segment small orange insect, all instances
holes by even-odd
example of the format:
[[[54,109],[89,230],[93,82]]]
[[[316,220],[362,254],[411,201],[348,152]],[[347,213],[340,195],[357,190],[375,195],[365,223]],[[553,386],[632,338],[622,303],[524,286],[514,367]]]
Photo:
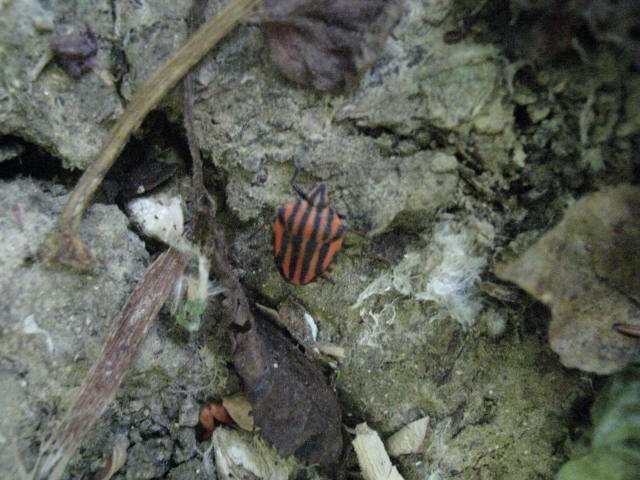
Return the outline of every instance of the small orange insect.
[[[333,262],[342,245],[346,229],[341,217],[330,208],[327,187],[323,184],[317,184],[307,194],[294,183],[297,173],[297,169],[291,181],[292,187],[301,198],[280,207],[275,218],[273,229],[272,247],[275,263],[283,278],[294,285],[302,285],[310,283],[320,277],[327,278],[327,271],[335,266]]]

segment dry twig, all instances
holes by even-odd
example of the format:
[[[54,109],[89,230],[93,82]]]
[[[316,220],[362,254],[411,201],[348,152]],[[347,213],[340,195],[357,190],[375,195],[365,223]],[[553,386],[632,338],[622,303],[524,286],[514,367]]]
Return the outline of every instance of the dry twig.
[[[82,216],[96,190],[117,158],[132,132],[138,128],[146,116],[168,92],[212,48],[243,19],[261,0],[232,0],[214,17],[208,21],[166,62],[157,69],[154,73],[140,88],[111,132],[91,166],[85,171],[66,204],[63,212],[54,228],[40,249],[40,258],[47,263],[61,263],[80,269],[91,269],[95,263],[88,248],[80,238],[79,229]]]
[[[170,249],[159,256],[149,268],[113,322],[100,355],[86,376],[78,394],[61,423],[53,432],[50,440],[44,447],[31,475],[36,480],[56,480],[61,477],[68,462],[86,433],[101,415],[114,397],[141,343],[161,308],[170,294],[176,279],[182,274],[187,264],[187,257],[174,249]]]

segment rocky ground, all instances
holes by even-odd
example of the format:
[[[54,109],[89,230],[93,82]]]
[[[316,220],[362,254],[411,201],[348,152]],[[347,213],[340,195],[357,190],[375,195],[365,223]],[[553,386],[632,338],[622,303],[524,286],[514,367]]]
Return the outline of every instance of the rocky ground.
[[[342,346],[346,356],[325,369],[338,394],[347,431],[364,420],[385,438],[411,421],[429,416],[429,429],[419,451],[392,459],[405,479],[551,479],[567,458],[566,443],[580,430],[601,378],[562,365],[547,343],[548,309],[528,296],[498,282],[492,273],[497,263],[510,260],[556,224],[577,198],[606,186],[637,182],[640,170],[640,17],[635,2],[570,2],[562,9],[544,5],[537,11],[527,2],[408,1],[380,59],[346,93],[320,93],[292,84],[274,66],[259,28],[247,25],[235,29],[205,60],[196,72],[195,135],[205,158],[206,182],[232,247],[232,261],[251,299],[273,308],[294,303],[315,319],[318,341]],[[82,233],[100,265],[90,273],[42,266],[35,255],[81,171],[91,162],[123,108],[150,73],[186,40],[189,0],[91,1],[83,2],[16,0],[0,3],[0,389],[0,472],[17,472],[34,464],[39,448],[72,401],[83,378],[97,356],[110,323],[154,255],[164,248],[132,227],[114,190],[127,174],[111,178],[83,220]],[[198,330],[188,333],[166,307],[156,321],[115,400],[87,436],[67,469],[66,478],[93,478],[114,444],[127,450],[127,461],[112,479],[214,478],[205,443],[196,443],[194,430],[201,404],[240,391],[240,382],[231,365],[231,343],[215,296]],[[270,224],[277,207],[296,198],[289,183],[296,166],[300,171],[297,181],[305,190],[322,181],[328,187],[332,208],[344,216],[350,230],[330,279],[298,288],[283,281],[270,256]],[[182,93],[176,88],[148,118],[122,155],[120,172],[147,160],[173,166],[174,175],[161,189],[183,194],[185,215],[189,216],[189,162],[182,122]],[[51,56],[50,37],[88,28],[95,34],[98,49],[89,69],[76,78]],[[284,478],[329,478],[314,470],[291,466],[271,454],[268,464]],[[245,449],[268,450],[257,434],[228,430],[218,442],[239,442]],[[354,454],[347,455],[341,476],[360,479]],[[211,1],[206,14],[211,16],[221,4]]]

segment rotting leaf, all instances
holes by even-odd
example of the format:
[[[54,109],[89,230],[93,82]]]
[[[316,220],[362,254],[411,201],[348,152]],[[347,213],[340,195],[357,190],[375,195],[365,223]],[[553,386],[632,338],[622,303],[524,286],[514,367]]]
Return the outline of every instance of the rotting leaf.
[[[236,394],[223,398],[222,403],[233,420],[242,430],[253,431],[255,430],[252,407],[245,395],[240,392],[236,393]]]
[[[383,52],[388,35],[398,20],[402,9],[398,0],[330,0],[322,2],[311,0],[265,0],[257,19],[264,32],[273,60],[284,75],[294,82],[323,91],[339,91],[353,83],[359,74],[371,66]]]
[[[67,34],[54,35],[49,40],[50,47],[66,72],[72,76],[77,78],[93,68],[95,64],[95,59],[98,48],[98,41],[96,36],[88,24],[84,31]]]
[[[619,323],[632,328],[640,327],[640,309],[637,302],[640,298],[640,257],[637,253],[640,246],[640,188],[633,186],[621,186],[586,196],[569,208],[561,222],[518,258],[507,265],[500,265],[496,270],[497,277],[514,282],[551,308],[553,317],[549,327],[549,342],[565,366],[602,374],[610,374],[623,368],[634,356],[640,346],[640,339],[620,333],[613,326]]]
[[[236,346],[233,356],[234,365],[243,382],[246,394],[252,406],[255,423],[261,430],[262,435],[284,456],[293,455],[310,464],[317,464],[327,469],[336,466],[342,450],[341,423],[341,413],[335,393],[331,390],[321,372],[275,327],[268,322],[257,317],[248,330],[235,333]]]

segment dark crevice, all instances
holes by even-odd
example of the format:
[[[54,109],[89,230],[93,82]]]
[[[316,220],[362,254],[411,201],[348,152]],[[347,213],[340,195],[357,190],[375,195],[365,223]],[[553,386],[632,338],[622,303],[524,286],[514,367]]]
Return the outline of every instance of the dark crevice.
[[[516,105],[514,109],[514,115],[515,125],[518,130],[522,132],[526,131],[527,127],[531,126],[531,121],[527,112],[526,106],[522,105]]]
[[[124,104],[128,103],[128,100],[122,95],[122,84],[124,76],[130,71],[130,65],[127,57],[126,52],[121,43],[121,38],[118,37],[115,30],[115,26],[118,20],[117,11],[117,0],[110,0],[110,5],[112,24],[112,39],[109,40],[111,44],[110,55],[110,62],[109,69],[115,84],[115,92]]]
[[[102,194],[109,203],[115,202],[122,206],[123,202],[130,198],[150,191],[176,175],[186,172],[186,158],[188,158],[188,149],[181,126],[171,123],[163,112],[159,111],[149,113],[140,130],[141,134],[130,139],[116,162],[109,172],[103,185]]]
[[[2,136],[0,139],[0,146],[9,145],[18,146],[19,152],[16,156],[7,160],[0,162],[0,179],[9,180],[18,177],[28,177],[40,180],[51,181],[69,187],[73,186],[81,174],[80,170],[73,170],[65,169],[61,160],[38,146],[24,141],[18,137],[10,136]]]

